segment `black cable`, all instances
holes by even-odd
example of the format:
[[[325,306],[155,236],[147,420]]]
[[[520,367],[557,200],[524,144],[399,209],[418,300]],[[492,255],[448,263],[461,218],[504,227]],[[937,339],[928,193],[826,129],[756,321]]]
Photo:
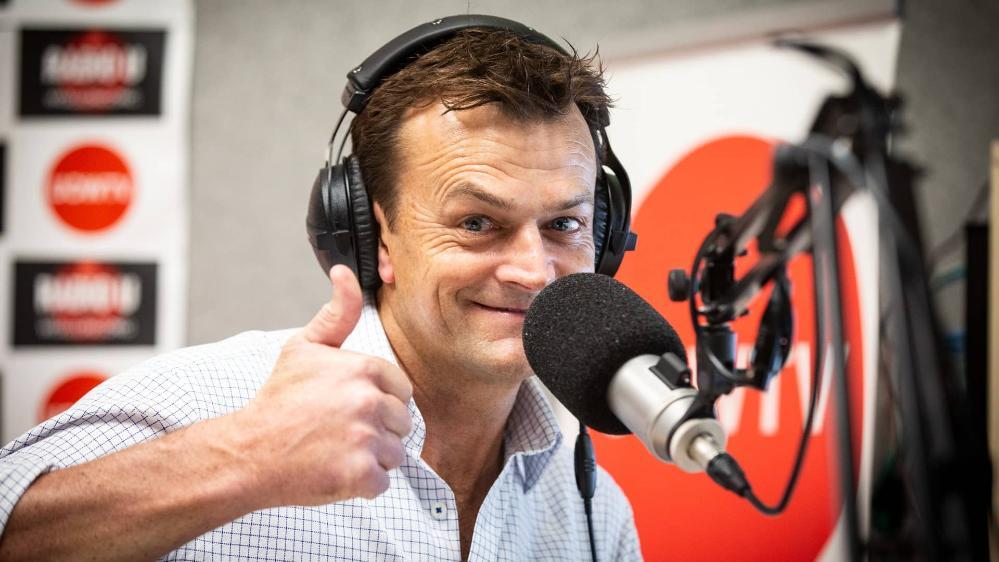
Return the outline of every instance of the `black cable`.
[[[824,360],[824,330],[818,310],[823,298],[823,290],[820,282],[814,279],[814,305],[816,310],[813,315],[816,347],[814,355],[812,379],[808,410],[799,441],[793,466],[783,493],[777,503],[772,506],[766,505],[752,492],[751,488],[747,489],[746,497],[755,508],[767,515],[777,515],[785,510],[793,494],[801,472],[811,436],[822,378],[822,364]]]
[[[592,517],[592,500],[584,498],[584,508],[586,516],[589,540],[591,555],[591,559],[593,562],[597,562],[597,555],[595,543],[595,538]]]
[[[813,362],[812,385],[810,394],[808,411],[789,477],[779,501],[773,506],[766,505],[753,493],[747,481],[743,492],[739,490],[741,486],[735,483],[725,484],[717,479],[726,477],[712,473],[709,468],[709,475],[723,486],[745,497],[760,511],[768,515],[777,515],[785,510],[792,496],[799,478],[807,450],[814,421],[821,380],[821,368],[824,357],[824,350],[821,343],[824,338],[824,332],[818,311],[822,298],[821,283],[816,279],[814,283],[815,289],[814,293],[816,312],[813,316],[815,321],[815,339],[817,343]],[[707,249],[717,236],[717,231],[713,231],[708,236],[695,256],[691,274],[692,287],[696,287],[699,279],[700,267]],[[696,336],[700,339],[703,329],[697,317],[696,302],[691,294],[690,308]],[[714,367],[722,366],[721,362],[709,347],[705,352]],[[732,374],[727,372],[722,374],[731,378]],[[731,477],[727,481],[732,482]]]
[[[592,562],[597,562],[597,555],[592,518],[592,499],[595,495],[596,483],[596,466],[594,448],[586,427],[581,421],[580,427],[576,442],[574,454],[574,463],[576,483],[583,502],[587,523],[589,542]]]
[[[767,515],[776,515],[782,512],[785,506],[769,506],[765,504],[753,493],[751,489],[748,489],[745,497],[757,510]]]

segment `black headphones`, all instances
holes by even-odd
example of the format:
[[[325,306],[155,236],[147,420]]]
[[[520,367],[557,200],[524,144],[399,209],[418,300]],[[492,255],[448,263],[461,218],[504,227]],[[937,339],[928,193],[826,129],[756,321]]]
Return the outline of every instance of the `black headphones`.
[[[319,171],[312,188],[306,220],[307,233],[320,265],[326,274],[333,265],[344,264],[352,268],[363,289],[376,289],[381,283],[377,269],[379,232],[361,175],[358,160],[350,154],[337,164],[332,149],[347,112],[360,113],[376,87],[385,79],[400,70],[416,57],[429,51],[466,28],[485,28],[509,31],[531,42],[551,47],[564,54],[569,54],[549,38],[520,23],[499,17],[479,15],[459,15],[440,19],[416,27],[400,35],[379,49],[347,74],[348,81],[341,97],[344,109],[331,136],[326,165]],[[596,252],[595,271],[612,277],[619,268],[625,252],[634,249],[637,238],[630,230],[631,192],[627,173],[612,151],[605,130],[611,120],[605,108],[598,117],[597,150],[602,164],[597,176],[593,226]],[[340,145],[341,152],[346,139],[346,135]]]

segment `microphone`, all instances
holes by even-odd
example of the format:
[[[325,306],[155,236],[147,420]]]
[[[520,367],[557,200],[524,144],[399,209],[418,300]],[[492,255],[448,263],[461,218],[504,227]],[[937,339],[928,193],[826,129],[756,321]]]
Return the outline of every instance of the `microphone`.
[[[654,456],[687,472],[700,472],[712,467],[708,474],[738,470],[723,485],[741,495],[744,476],[724,450],[727,437],[719,422],[712,417],[685,417],[698,393],[691,387],[684,346],[671,326],[651,305],[626,286],[605,275],[589,273],[578,273],[559,278],[539,293],[527,311],[523,327],[523,344],[529,364],[548,389],[585,425],[607,434],[635,434]]]

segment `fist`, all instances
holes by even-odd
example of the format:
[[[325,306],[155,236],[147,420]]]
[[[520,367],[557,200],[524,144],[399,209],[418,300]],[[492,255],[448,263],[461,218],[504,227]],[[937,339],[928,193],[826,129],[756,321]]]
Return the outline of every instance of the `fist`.
[[[242,444],[254,474],[255,492],[268,507],[283,505],[318,505],[357,497],[372,498],[387,490],[389,483],[388,471],[399,466],[404,460],[403,438],[412,428],[407,406],[412,394],[411,383],[399,368],[383,359],[340,349],[341,345],[357,324],[362,308],[361,288],[350,269],[339,264],[330,270],[330,277],[334,288],[332,298],[303,329],[286,343],[268,380],[249,404],[237,414],[241,419],[239,425],[247,434]]]

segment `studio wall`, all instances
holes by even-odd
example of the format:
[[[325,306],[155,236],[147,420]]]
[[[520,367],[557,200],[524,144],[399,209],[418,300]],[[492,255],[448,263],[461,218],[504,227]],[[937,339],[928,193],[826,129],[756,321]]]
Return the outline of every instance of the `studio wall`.
[[[66,408],[96,384],[143,359],[184,345],[188,256],[188,166],[190,150],[188,133],[194,9],[188,0],[173,0],[150,3],[139,0],[32,0],[0,6],[0,154],[4,158],[0,252],[0,365],[2,392],[0,403],[0,434],[5,442]]]

